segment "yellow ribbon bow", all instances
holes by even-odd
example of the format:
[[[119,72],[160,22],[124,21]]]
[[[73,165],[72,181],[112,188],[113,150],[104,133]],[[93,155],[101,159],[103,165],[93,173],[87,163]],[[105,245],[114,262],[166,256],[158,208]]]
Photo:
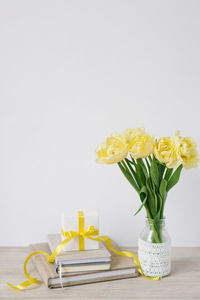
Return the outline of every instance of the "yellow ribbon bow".
[[[92,237],[90,236],[97,236],[99,233],[97,229],[96,231],[93,225],[89,226],[84,231],[84,216],[82,211],[80,211],[79,213],[78,211],[79,223],[79,232],[70,231],[64,232],[62,228],[62,233],[65,238],[56,248],[51,254],[51,255],[43,251],[36,251],[30,254],[26,259],[24,263],[24,273],[28,280],[18,285],[14,286],[10,283],[7,284],[14,289],[18,290],[22,290],[31,285],[31,284],[35,284],[39,282],[38,281],[37,278],[34,278],[28,274],[27,268],[27,264],[31,257],[35,255],[40,254],[45,255],[49,263],[53,263],[55,259],[57,256],[61,251],[71,240],[72,239],[76,237],[79,237],[79,249],[80,251],[84,250],[84,238],[86,238],[94,241],[105,242],[107,246],[110,250],[118,255],[126,257],[133,258],[134,261],[137,266],[137,269],[140,274],[146,278],[150,280],[158,280],[161,278],[159,277],[151,277],[145,276],[142,270],[139,260],[135,254],[130,251],[120,251],[115,249],[112,245],[111,241],[108,237],[104,236]]]
[[[93,225],[88,226],[85,231],[84,228],[84,215],[82,211],[79,211],[78,214],[79,232],[71,232],[73,231],[64,232],[63,229],[61,229],[62,233],[63,236],[67,238],[72,236],[74,237],[79,236],[79,251],[83,251],[84,249],[84,237],[90,236],[92,235],[96,236],[99,235],[99,231],[95,229]]]

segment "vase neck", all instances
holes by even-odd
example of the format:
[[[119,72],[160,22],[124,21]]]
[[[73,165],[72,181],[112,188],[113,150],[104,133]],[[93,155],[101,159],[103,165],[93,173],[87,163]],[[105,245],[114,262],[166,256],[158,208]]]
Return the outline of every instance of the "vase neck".
[[[164,227],[165,225],[165,218],[159,219],[150,219],[146,217],[145,220],[145,224],[148,226],[157,226]]]

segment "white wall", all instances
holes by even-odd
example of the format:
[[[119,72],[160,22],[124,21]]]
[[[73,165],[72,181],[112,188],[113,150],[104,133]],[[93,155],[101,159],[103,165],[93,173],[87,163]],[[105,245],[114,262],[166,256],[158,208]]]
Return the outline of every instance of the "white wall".
[[[127,127],[145,126],[148,132],[157,136],[171,135],[179,128],[184,136],[190,135],[200,144],[199,120],[200,98],[200,1],[153,1],[107,0],[103,1],[89,0],[81,1],[14,0],[0,2],[0,188],[0,245],[24,245],[45,240],[45,234],[60,231],[60,215],[62,211],[83,210],[98,210],[101,218],[101,233],[109,236],[120,245],[136,245],[139,232],[143,226],[144,212],[136,217],[132,216],[140,204],[137,195],[115,165],[96,165],[94,149],[108,135],[114,131],[121,132]],[[166,214],[168,228],[174,245],[200,245],[200,224],[199,217],[200,207],[199,186],[200,172],[198,168],[190,171],[184,170],[180,182],[170,193],[167,200]]]

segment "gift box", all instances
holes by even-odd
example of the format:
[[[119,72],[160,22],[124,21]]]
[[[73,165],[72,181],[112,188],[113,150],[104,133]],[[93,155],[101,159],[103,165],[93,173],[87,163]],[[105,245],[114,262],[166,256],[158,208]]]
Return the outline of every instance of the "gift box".
[[[83,232],[87,230],[88,228],[92,226],[95,231],[95,236],[99,231],[99,215],[95,212],[85,212],[84,215],[82,211],[77,213],[71,213],[73,214],[66,213],[62,213],[61,218],[61,220],[62,232],[70,232],[68,231],[77,232]],[[99,243],[98,241],[94,241],[87,238],[81,237],[81,235],[79,235],[71,240],[63,249],[63,251],[71,251],[78,250],[76,251],[83,250],[88,250],[99,249]],[[61,239],[63,240],[66,238],[61,232]]]

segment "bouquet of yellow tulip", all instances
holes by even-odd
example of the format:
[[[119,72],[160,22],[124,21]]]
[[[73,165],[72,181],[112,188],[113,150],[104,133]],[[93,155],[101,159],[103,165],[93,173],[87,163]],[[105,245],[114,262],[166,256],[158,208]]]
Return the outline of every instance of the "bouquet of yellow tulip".
[[[199,157],[194,140],[190,137],[181,137],[178,130],[173,137],[163,137],[157,140],[145,132],[144,128],[128,128],[121,134],[113,134],[105,140],[107,141],[96,148],[97,157],[97,163],[110,164],[118,163],[119,167],[126,178],[139,195],[141,201],[141,205],[135,214],[136,215],[144,207],[146,210],[148,220],[159,220],[164,218],[164,208],[167,195],[169,191],[179,180],[182,168],[190,169],[198,166]],[[162,237],[160,233],[159,225],[153,225],[153,242],[158,243],[162,242]]]

